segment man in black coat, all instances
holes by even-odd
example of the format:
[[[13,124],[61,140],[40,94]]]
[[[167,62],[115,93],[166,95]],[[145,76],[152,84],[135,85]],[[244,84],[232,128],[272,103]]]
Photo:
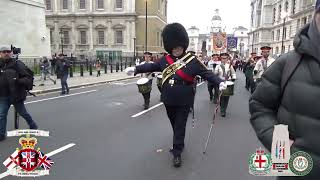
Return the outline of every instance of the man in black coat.
[[[59,58],[56,65],[56,71],[57,77],[61,79],[61,87],[62,85],[61,95],[69,94],[69,89],[67,81],[69,74],[69,68],[71,67],[70,62],[69,60],[65,59],[64,55],[63,54],[59,54]]]
[[[310,173],[303,177],[280,177],[277,179],[290,180],[315,180],[320,178],[320,145],[319,141],[320,133],[320,113],[319,109],[320,105],[320,38],[320,0],[317,0],[316,9],[313,20],[302,29],[296,36],[294,42],[294,46],[295,50],[279,57],[267,70],[262,76],[262,81],[256,89],[250,101],[251,123],[259,139],[266,148],[270,151],[272,144],[274,125],[279,124],[284,124],[288,126],[291,149],[291,154],[300,151],[308,153],[311,157],[313,161],[313,167]],[[300,61],[287,81],[286,87],[282,85],[284,79],[282,79],[284,73],[288,72],[289,65],[294,61]]]
[[[208,70],[204,64],[191,54],[186,52],[189,42],[188,35],[184,27],[178,23],[172,23],[174,24],[169,24],[163,29],[162,36],[165,50],[170,54],[160,59],[160,61],[156,63],[140,65],[141,66],[127,68],[126,71],[129,74],[135,73],[156,72],[162,71],[163,78],[163,82],[161,98],[165,106],[173,131],[173,147],[172,151],[173,157],[173,163],[174,167],[180,167],[182,162],[181,158],[181,154],[184,148],[184,142],[187,118],[188,120],[189,111],[194,102],[194,79],[196,75],[200,75],[201,77],[218,86],[220,86],[220,90],[226,89],[226,84],[210,70]],[[174,73],[165,80],[165,74],[167,67],[172,67],[172,65],[176,65],[180,66],[184,64],[184,66],[180,69],[176,71],[170,71]],[[191,60],[188,64],[187,62],[182,60]]]
[[[28,124],[30,129],[38,129],[37,124],[33,120],[29,113],[27,111],[25,107],[24,102],[26,99],[27,94],[26,90],[26,86],[32,82],[32,80],[28,73],[24,69],[18,67],[24,67],[25,65],[20,61],[12,58],[12,51],[10,47],[1,47],[0,50],[0,141],[4,140],[6,136],[7,115],[11,104],[13,104],[17,112],[25,119]]]

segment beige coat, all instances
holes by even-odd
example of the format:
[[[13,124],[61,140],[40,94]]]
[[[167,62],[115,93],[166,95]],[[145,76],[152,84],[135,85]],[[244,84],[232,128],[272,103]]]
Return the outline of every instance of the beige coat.
[[[226,80],[236,79],[236,73],[232,65],[230,67],[230,64],[226,63],[225,66],[225,74],[223,72],[223,68],[222,70],[221,64],[216,66],[215,71],[214,73],[220,77],[221,79]],[[229,76],[228,79],[225,79],[225,75],[227,75]],[[231,73],[231,77],[230,75]]]
[[[254,73],[253,78],[256,80],[256,79],[260,79],[263,73],[264,73],[263,62],[265,62],[265,59],[260,59],[256,64],[254,70],[254,72],[257,71],[257,72],[256,76]],[[275,60],[276,59],[270,58],[267,61],[266,66],[267,64],[267,68],[269,68],[271,65]]]

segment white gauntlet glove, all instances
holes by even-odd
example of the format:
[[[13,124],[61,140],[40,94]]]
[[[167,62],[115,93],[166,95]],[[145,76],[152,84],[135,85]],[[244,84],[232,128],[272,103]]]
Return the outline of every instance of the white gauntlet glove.
[[[221,82],[219,85],[219,90],[222,91],[227,89],[227,86],[226,82]]]
[[[126,74],[129,76],[130,76],[134,74],[136,68],[134,67],[129,67],[125,69]]]

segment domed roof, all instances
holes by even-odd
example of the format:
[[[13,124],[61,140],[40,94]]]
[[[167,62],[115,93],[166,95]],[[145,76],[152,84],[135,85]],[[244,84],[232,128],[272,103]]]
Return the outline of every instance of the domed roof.
[[[213,17],[212,16],[212,21],[222,21],[222,17],[221,19],[219,12],[219,9],[216,9]]]
[[[213,16],[212,21],[218,20],[221,21],[222,20],[220,16]]]

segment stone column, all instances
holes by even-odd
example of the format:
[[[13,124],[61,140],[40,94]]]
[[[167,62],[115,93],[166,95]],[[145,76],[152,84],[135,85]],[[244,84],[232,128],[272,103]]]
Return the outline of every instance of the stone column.
[[[89,50],[92,51],[93,49],[93,21],[92,17],[89,17],[89,21],[88,19],[89,25]]]
[[[57,14],[59,9],[58,4],[58,0],[54,0],[54,14]]]
[[[57,53],[59,50],[59,45],[61,42],[61,35],[59,33],[60,30],[58,26],[58,20],[54,20],[54,37],[56,37],[53,41],[53,42],[55,45],[55,52]]]
[[[107,32],[107,46],[110,47],[112,46],[112,36],[113,38],[112,29],[112,23],[111,19],[108,19],[107,22],[107,27],[108,25],[107,29],[108,27]]]
[[[93,12],[94,7],[93,6],[93,0],[88,0],[89,2],[89,12]]]
[[[72,53],[75,54],[76,46],[76,42],[77,44],[76,39],[76,34],[75,21],[73,18],[71,21],[72,31],[71,29],[72,33],[71,31],[71,37],[72,49]]]
[[[72,13],[75,13],[75,8],[76,10],[75,6],[76,8],[76,0],[71,0],[71,3]]]

